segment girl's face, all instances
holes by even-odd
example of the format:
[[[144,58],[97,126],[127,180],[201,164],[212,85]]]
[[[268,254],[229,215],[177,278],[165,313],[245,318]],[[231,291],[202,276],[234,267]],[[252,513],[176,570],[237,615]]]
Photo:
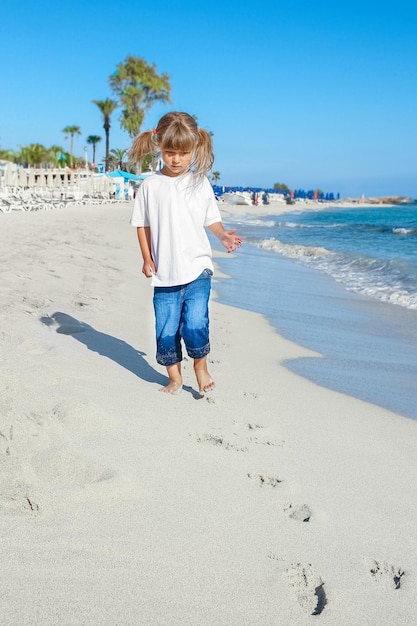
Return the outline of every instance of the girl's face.
[[[162,158],[164,165],[162,169],[162,173],[168,176],[174,177],[183,174],[188,171],[190,167],[192,159],[192,152],[179,151],[173,150],[162,150]]]

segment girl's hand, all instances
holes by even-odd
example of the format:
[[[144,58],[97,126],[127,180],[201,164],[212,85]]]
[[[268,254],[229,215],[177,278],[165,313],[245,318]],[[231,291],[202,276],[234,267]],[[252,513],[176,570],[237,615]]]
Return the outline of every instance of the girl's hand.
[[[222,231],[219,235],[219,239],[224,247],[225,247],[228,253],[232,252],[241,247],[242,243],[242,239],[240,235],[235,235],[236,229],[233,229],[228,231],[226,230]]]
[[[156,275],[156,269],[155,265],[152,261],[148,261],[143,263],[142,272],[147,278],[151,278],[155,273]]]

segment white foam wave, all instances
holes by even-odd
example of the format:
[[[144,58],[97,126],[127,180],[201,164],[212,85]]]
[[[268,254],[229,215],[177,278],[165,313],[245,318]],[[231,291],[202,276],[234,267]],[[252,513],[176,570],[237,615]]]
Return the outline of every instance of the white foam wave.
[[[327,249],[320,247],[286,244],[274,238],[263,240],[255,243],[256,246],[266,250],[270,250],[284,255],[291,258],[304,259],[312,259],[326,255],[331,254]]]
[[[258,218],[249,218],[244,220],[243,224],[246,225],[257,226],[261,226],[267,228],[271,228],[276,227],[277,223],[274,220],[264,221]]]
[[[285,221],[279,223],[279,226],[282,227],[298,229],[313,229],[317,228],[317,225],[313,223],[309,224],[305,223],[289,222]],[[320,228],[325,230],[330,229],[338,229],[346,225],[342,223],[335,223],[333,224],[320,224]]]
[[[410,228],[398,227],[392,229],[393,234],[406,235],[413,234],[417,234],[417,229],[413,228]]]
[[[254,245],[264,250],[268,250],[296,260],[326,273],[350,291],[410,309],[417,310],[417,291],[412,283],[408,288],[406,277],[399,267],[395,266],[395,260],[388,261],[357,255],[348,255],[332,252],[322,247],[318,247],[286,244],[274,238],[255,241]]]
[[[294,228],[302,228],[305,226],[302,224],[295,223],[293,222],[283,222],[279,223],[280,228],[281,227]]]

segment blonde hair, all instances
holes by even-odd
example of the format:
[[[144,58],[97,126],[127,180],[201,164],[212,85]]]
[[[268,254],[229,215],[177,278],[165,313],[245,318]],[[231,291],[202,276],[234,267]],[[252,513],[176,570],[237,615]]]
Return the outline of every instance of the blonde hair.
[[[138,135],[135,139],[129,152],[130,159],[140,165],[144,157],[149,154],[155,157],[160,151],[171,150],[193,153],[191,165],[197,175],[204,175],[212,168],[214,161],[213,149],[211,135],[203,129],[199,128],[194,118],[186,112],[169,112],[160,119],[156,128],[151,131],[146,131]]]

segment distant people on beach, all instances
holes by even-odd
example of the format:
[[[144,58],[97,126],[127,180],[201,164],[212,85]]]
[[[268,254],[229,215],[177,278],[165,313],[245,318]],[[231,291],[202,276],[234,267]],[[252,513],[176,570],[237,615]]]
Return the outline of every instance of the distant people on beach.
[[[206,176],[214,161],[213,148],[210,134],[198,126],[194,118],[186,112],[172,112],[163,116],[153,130],[137,135],[130,150],[130,157],[139,164],[146,155],[162,154],[162,169],[148,176],[137,190],[130,223],[136,228],[143,260],[142,273],[151,280],[154,287],[153,299],[156,323],[156,361],[166,367],[169,381],[160,391],[177,395],[182,389],[183,382],[181,367],[183,342],[190,358],[194,359],[194,370],[200,393],[212,390],[216,386],[207,369],[207,356],[210,350],[208,305],[213,272],[212,251],[205,229],[211,230],[229,253],[241,247],[242,239],[235,231],[224,228],[212,188]]]

